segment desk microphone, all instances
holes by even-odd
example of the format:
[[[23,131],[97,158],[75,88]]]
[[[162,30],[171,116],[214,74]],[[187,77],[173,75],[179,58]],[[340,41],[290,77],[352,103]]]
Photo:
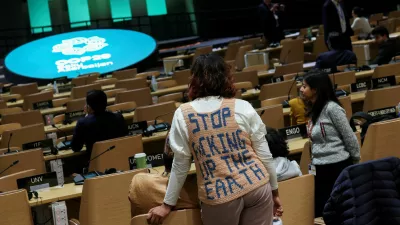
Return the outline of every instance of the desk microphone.
[[[67,138],[67,133],[64,131],[63,131],[56,126],[55,124],[51,124],[51,126],[64,135],[64,142],[61,143],[64,145],[59,147],[57,146],[59,150],[65,150],[70,148],[72,146],[70,145],[72,144],[68,143]]]
[[[114,145],[112,146],[111,146],[107,149],[101,153],[97,155],[88,161],[85,167],[88,167],[91,161],[95,160],[96,159],[102,155],[114,149],[115,147],[115,145]]]
[[[292,83],[288,92],[288,96],[287,100],[283,101],[282,105],[283,105],[284,108],[288,108],[290,107],[289,103],[290,99],[290,94],[293,87],[297,82],[297,78],[299,77],[299,73],[298,72],[294,78],[294,81]]]
[[[10,145],[13,133],[10,133],[9,137],[7,150],[7,154],[11,153],[10,149]]]
[[[0,175],[7,171],[7,170],[11,168],[20,162],[18,161],[20,160],[17,160],[15,161],[5,169],[4,170],[0,172]]]
[[[157,119],[159,119],[159,118],[173,113],[176,111],[172,111],[167,113],[159,115],[160,116],[155,117],[154,124],[155,125],[150,125],[143,133],[144,136],[148,137],[153,135],[153,133],[167,130],[171,127],[169,123],[164,122],[159,124],[157,123]]]

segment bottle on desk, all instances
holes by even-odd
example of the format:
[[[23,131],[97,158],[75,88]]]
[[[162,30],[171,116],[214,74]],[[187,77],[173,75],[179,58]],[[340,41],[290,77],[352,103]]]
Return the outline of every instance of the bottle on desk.
[[[57,83],[55,80],[53,85],[54,93],[56,94],[60,93],[59,92],[58,88]]]
[[[157,91],[158,90],[158,86],[157,81],[155,77],[156,76],[152,76],[151,83],[151,88],[153,92]]]

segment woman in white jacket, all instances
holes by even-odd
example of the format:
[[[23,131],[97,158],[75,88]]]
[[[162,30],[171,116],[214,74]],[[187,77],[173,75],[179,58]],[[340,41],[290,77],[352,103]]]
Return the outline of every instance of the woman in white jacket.
[[[266,137],[275,165],[277,177],[277,181],[281,181],[300,176],[302,175],[299,166],[296,161],[290,161],[287,157],[289,153],[288,146],[286,141],[274,128],[267,127],[267,133]]]

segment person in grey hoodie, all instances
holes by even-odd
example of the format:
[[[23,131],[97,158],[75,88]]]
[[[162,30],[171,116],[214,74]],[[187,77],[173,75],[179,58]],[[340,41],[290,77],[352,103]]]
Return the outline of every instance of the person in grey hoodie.
[[[289,153],[288,146],[286,141],[283,136],[279,134],[277,130],[273,128],[267,127],[267,132],[266,137],[270,150],[272,154],[275,165],[277,177],[277,181],[281,181],[300,176],[302,175],[300,168],[296,161],[290,161],[287,157]]]

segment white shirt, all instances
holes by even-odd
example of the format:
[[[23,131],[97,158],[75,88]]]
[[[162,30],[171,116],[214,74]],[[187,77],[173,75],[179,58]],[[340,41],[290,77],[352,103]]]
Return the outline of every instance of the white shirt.
[[[351,27],[354,31],[357,30],[361,30],[361,33],[364,34],[368,34],[370,33],[372,29],[367,18],[363,17],[358,17],[356,18],[355,18]]]
[[[341,6],[339,2],[336,1],[338,0],[332,0],[332,1],[336,7],[339,17],[341,25],[342,33],[345,33],[346,31],[346,24],[345,15]]]
[[[185,181],[188,172],[190,168],[192,155],[188,143],[189,136],[187,126],[182,112],[180,108],[178,108],[174,115],[169,136],[170,146],[174,153],[174,158],[166,195],[164,199],[164,202],[169,205],[176,205],[182,187]],[[259,158],[267,170],[270,176],[270,182],[272,190],[276,190],[278,187],[277,179],[274,162],[265,137],[266,133],[266,128],[260,117],[251,105],[251,104],[245,101],[236,98],[235,105],[235,119],[241,129],[247,132],[250,136],[253,148]],[[222,98],[214,97],[201,98],[191,102],[191,105],[197,112],[202,113],[211,112],[220,108],[222,102]]]

